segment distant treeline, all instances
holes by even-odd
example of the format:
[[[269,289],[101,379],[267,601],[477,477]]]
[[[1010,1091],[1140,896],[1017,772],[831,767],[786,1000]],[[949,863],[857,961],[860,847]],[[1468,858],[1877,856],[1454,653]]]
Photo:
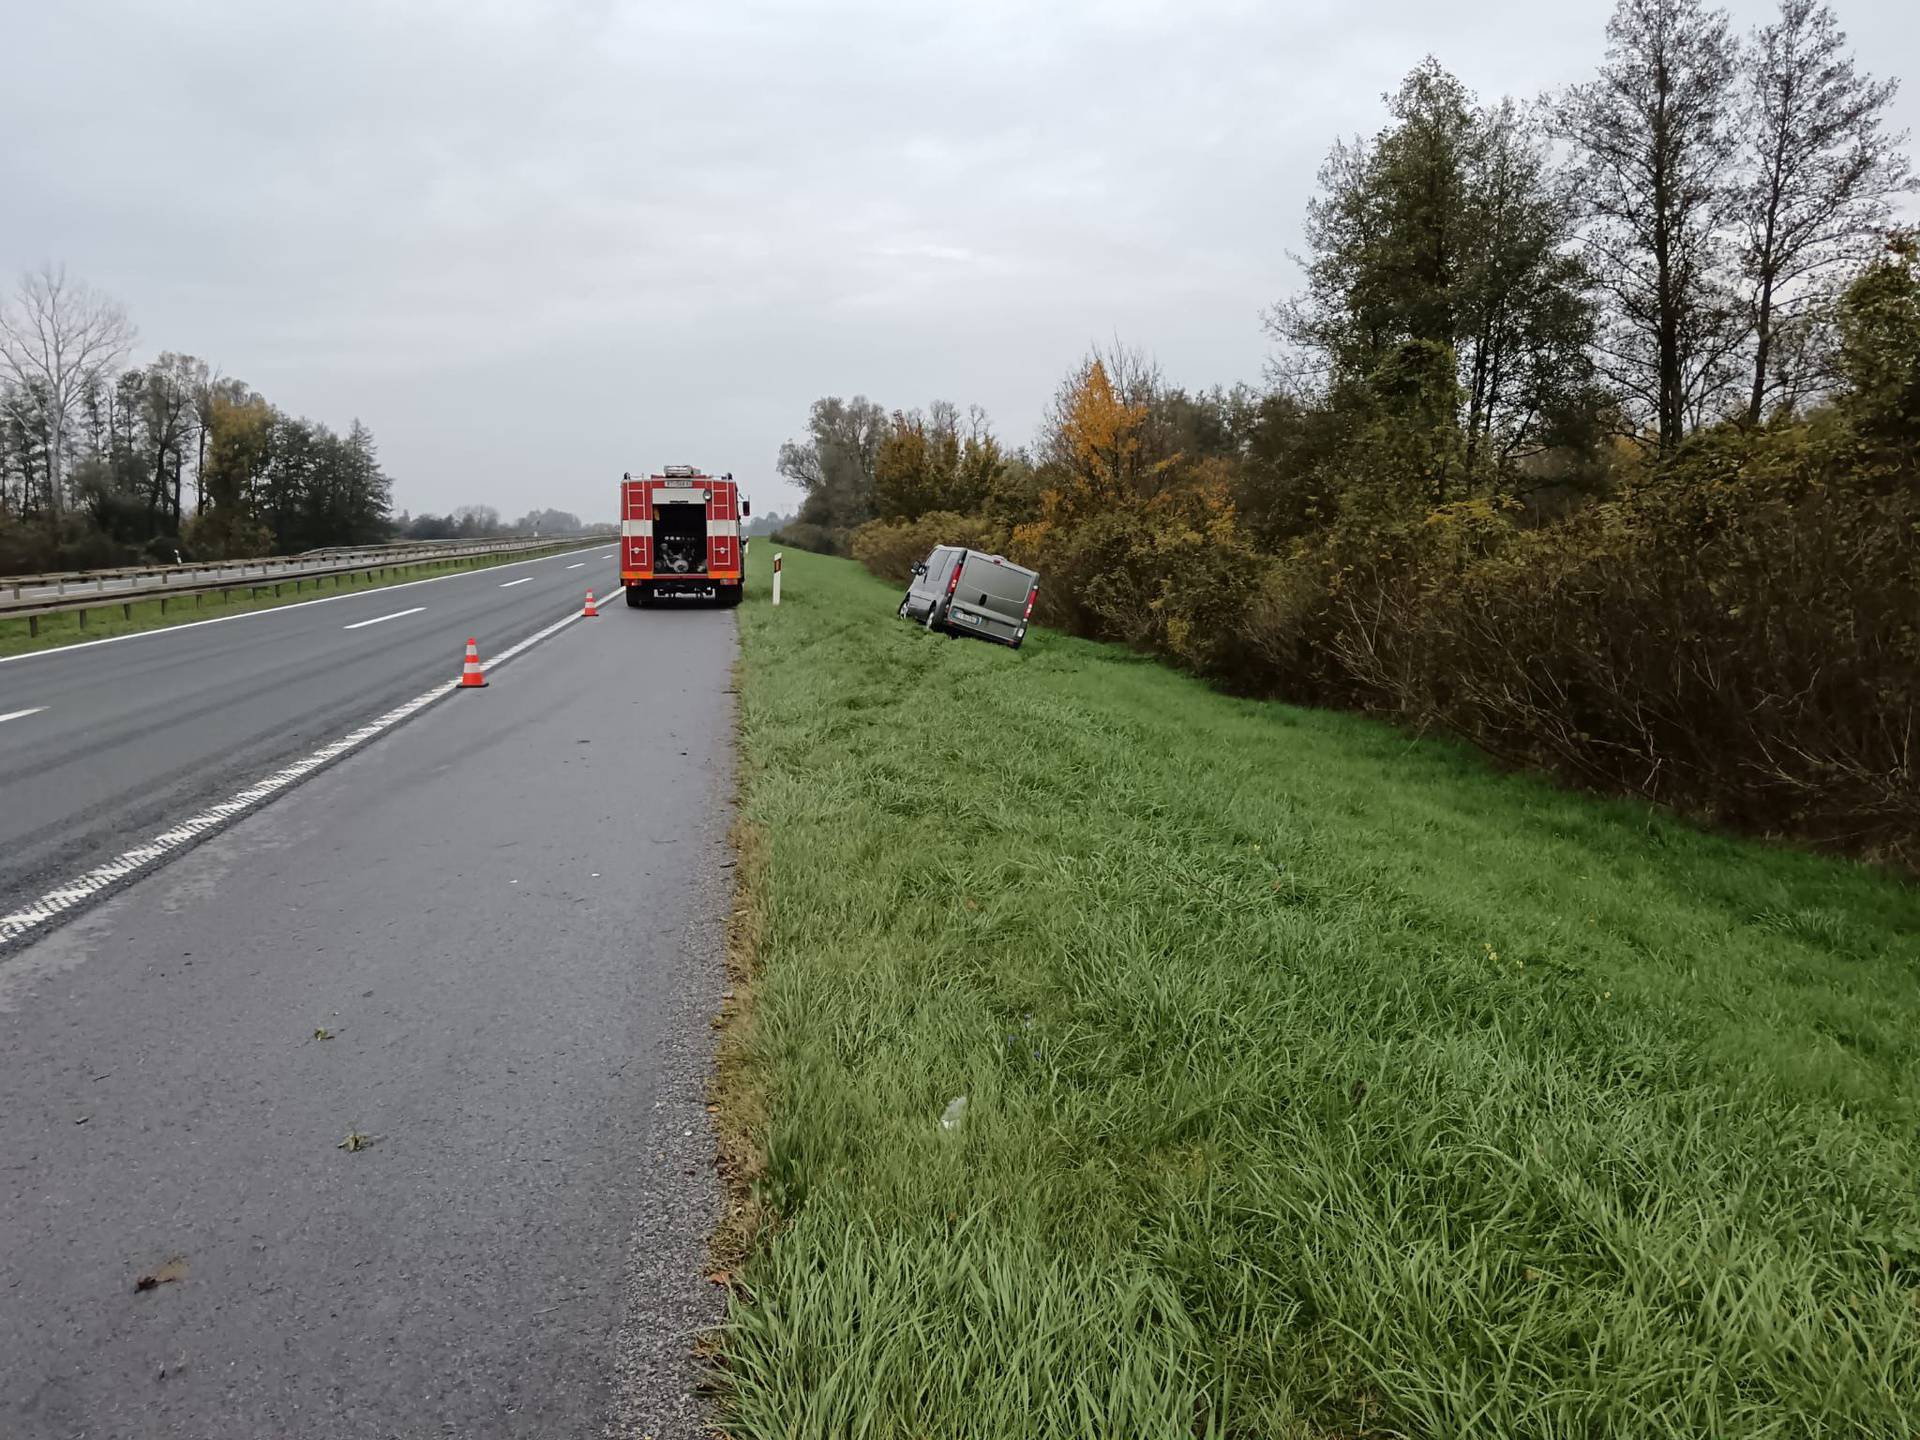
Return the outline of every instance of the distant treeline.
[[[474,539],[504,534],[527,535],[567,535],[598,527],[588,527],[574,513],[550,509],[533,510],[514,522],[504,521],[495,507],[469,504],[440,517],[426,512],[416,517],[403,513],[394,523],[394,538],[418,540],[441,539]]]
[[[123,306],[53,267],[25,275],[13,296],[0,299],[0,573],[109,566],[145,560],[250,556],[410,537],[463,537],[501,532],[500,517],[488,507],[467,507],[448,517],[391,518],[391,489],[369,429],[356,419],[344,433],[282,411],[243,382],[192,356],[165,351],[147,365],[123,368],[136,334]],[[527,518],[551,530],[580,529],[577,517],[544,510]]]
[[[1280,352],[1269,384],[1195,393],[1169,385],[1147,358],[1117,347],[1074,367],[1031,450],[1004,449],[978,410],[889,411],[862,398],[821,400],[779,466],[807,497],[784,542],[857,557],[894,580],[935,542],[999,547],[1044,571],[1041,619],[1081,634],[1126,642],[1245,693],[1372,708],[1469,737],[1497,755],[1760,830],[1920,863],[1920,243],[1890,222],[1911,172],[1884,119],[1894,86],[1859,74],[1825,5],[1788,0],[1775,23],[1742,40],[1698,0],[1622,0],[1598,78],[1534,105],[1482,104],[1430,59],[1388,100],[1389,122],[1371,139],[1335,144],[1307,213],[1307,288],[1268,311]]]

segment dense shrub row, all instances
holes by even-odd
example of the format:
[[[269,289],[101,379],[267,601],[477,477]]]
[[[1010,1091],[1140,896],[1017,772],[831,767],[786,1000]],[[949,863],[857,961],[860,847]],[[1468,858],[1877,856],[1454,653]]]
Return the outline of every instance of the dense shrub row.
[[[1306,287],[1269,314],[1280,350],[1271,389],[1186,393],[1125,350],[1090,357],[1062,385],[1031,452],[1003,452],[978,411],[888,412],[865,399],[820,401],[779,467],[807,492],[792,542],[857,557],[893,580],[940,540],[999,548],[1042,571],[1041,621],[1136,647],[1242,693],[1370,709],[1465,736],[1502,758],[1740,826],[1920,864],[1920,241],[1890,224],[1894,199],[1914,187],[1902,143],[1883,123],[1893,88],[1856,70],[1830,10],[1794,0],[1744,42],[1701,0],[1619,0],[1599,77],[1538,107],[1480,104],[1434,60],[1423,62],[1387,102],[1391,121],[1372,139],[1335,145],[1308,209]]]
[[[1848,292],[1838,360],[1851,382],[1810,414],[1754,429],[1733,421],[1699,430],[1667,457],[1621,444],[1551,502],[1498,488],[1436,505],[1394,482],[1396,460],[1362,433],[1310,455],[1328,418],[1231,394],[1195,397],[1160,387],[1151,371],[1126,357],[1089,360],[1064,386],[1035,459],[1010,456],[971,514],[938,509],[865,521],[831,546],[892,581],[940,542],[1002,550],[1044,572],[1040,618],[1054,627],[1135,646],[1241,693],[1366,708],[1459,733],[1508,761],[1547,768],[1579,783],[1640,795],[1717,821],[1913,864],[1920,861],[1920,464],[1920,280],[1912,251],[1902,246],[1868,269]],[[888,418],[874,450],[880,474],[895,461],[894,436],[926,421],[905,414]],[[1331,478],[1359,448],[1373,467],[1366,486]],[[890,488],[911,491],[912,476],[890,475]]]

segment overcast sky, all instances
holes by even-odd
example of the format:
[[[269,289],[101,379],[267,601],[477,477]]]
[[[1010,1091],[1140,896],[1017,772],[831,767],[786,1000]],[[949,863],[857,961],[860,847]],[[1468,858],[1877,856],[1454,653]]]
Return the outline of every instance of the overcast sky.
[[[772,464],[817,395],[863,393],[890,406],[982,403],[1006,440],[1028,441],[1059,376],[1096,341],[1124,338],[1189,386],[1258,379],[1268,351],[1260,311],[1295,285],[1303,206],[1331,140],[1381,125],[1381,94],[1430,51],[1484,98],[1531,95],[1588,76],[1601,57],[1608,0],[1322,3],[1318,0],[842,0],[838,3],[344,0],[310,4],[0,0],[0,268],[8,275],[49,258],[124,300],[141,329],[140,358],[168,348],[200,355],[288,409],[343,428],[357,415],[373,427],[400,506],[419,512],[479,501],[516,516],[537,503],[610,519],[619,471],[683,461],[737,474],[765,511],[793,505]],[[1837,0],[1837,11],[1867,69],[1910,79],[1897,123],[1920,130],[1920,7],[1907,0]],[[1769,15],[1768,3],[1732,6],[1742,30]]]

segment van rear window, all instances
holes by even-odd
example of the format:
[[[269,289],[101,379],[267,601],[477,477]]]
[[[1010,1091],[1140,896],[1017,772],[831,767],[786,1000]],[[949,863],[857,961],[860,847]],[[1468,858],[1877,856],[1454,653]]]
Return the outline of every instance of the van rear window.
[[[983,592],[987,597],[987,603],[997,610],[1011,609],[1017,614],[1023,611],[1033,578],[1029,572],[1007,564],[997,563],[983,555],[970,555],[958,587],[968,601],[976,600]]]

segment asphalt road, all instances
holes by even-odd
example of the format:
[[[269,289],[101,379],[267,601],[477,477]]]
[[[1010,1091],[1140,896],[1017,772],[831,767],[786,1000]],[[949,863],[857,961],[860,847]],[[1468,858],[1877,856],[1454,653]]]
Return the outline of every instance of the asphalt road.
[[[85,869],[146,839],[201,802],[227,796],[274,766],[458,673],[467,637],[479,638],[484,659],[582,602],[587,586],[619,601],[617,561],[610,545],[594,548],[260,612],[6,659],[0,661],[0,909],[3,914]]]
[[[688,1339],[720,1306],[699,1265],[716,1206],[703,1081],[722,976],[733,622],[726,610],[631,611],[622,605],[568,626],[492,673],[488,689],[454,694],[54,932],[0,956],[0,1434],[13,1439],[693,1435]],[[530,632],[581,579],[562,559],[524,567],[534,594],[473,616],[506,571],[95,650],[93,659],[0,668],[9,707],[39,701],[58,717],[52,738],[4,741],[5,785],[34,795],[43,857],[85,826],[47,826],[63,786],[82,786],[89,764],[114,772],[68,815],[157,806],[226,765],[243,770],[441,676],[468,634]],[[351,633],[342,624],[418,604],[424,615]],[[155,784],[133,762],[163,749],[172,781]],[[351,1131],[371,1138],[360,1152],[338,1148]]]

